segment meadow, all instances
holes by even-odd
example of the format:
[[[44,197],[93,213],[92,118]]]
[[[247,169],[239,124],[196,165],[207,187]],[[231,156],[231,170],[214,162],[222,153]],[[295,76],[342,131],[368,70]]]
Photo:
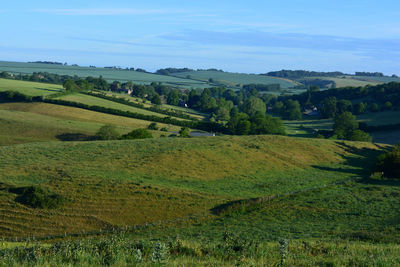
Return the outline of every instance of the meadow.
[[[399,264],[400,234],[398,222],[400,182],[370,177],[374,169],[376,157],[388,147],[367,143],[271,136],[241,137],[224,136],[186,139],[166,138],[150,140],[33,143],[0,147],[0,165],[3,170],[0,174],[0,233],[5,240],[0,245],[0,263],[4,266],[26,264],[67,266],[94,265],[128,266],[135,264],[153,266],[159,264],[158,259],[170,266],[194,265],[243,266],[276,266],[283,263],[288,266],[343,265],[386,266]],[[64,200],[58,208],[36,208],[20,201],[22,189],[33,185],[60,196]],[[288,246],[278,243],[279,238],[286,238]]]
[[[215,215],[209,211],[215,207],[233,200],[284,194],[290,192],[332,184],[357,178],[371,165],[371,160],[380,153],[381,147],[366,143],[339,142],[272,136],[259,136],[255,137],[220,137],[183,139],[165,138],[151,140],[92,142],[57,142],[37,143],[0,147],[0,164],[2,171],[0,178],[3,188],[1,192],[1,235],[22,237],[27,235],[43,236],[103,229],[127,225],[133,225],[199,216],[208,220]],[[11,188],[35,185],[48,189],[61,195],[67,200],[64,206],[55,210],[47,210],[31,208],[14,201],[17,196]]]
[[[79,93],[70,94],[61,96],[55,99],[59,99],[79,103],[80,103],[92,106],[99,106],[107,108],[110,108],[123,111],[127,111],[135,113],[138,113],[146,115],[155,116],[162,118],[167,117],[167,115],[150,111],[144,109],[138,108],[120,103],[108,100],[93,96]],[[177,117],[171,117],[179,120],[185,120]]]
[[[0,79],[0,91],[11,91],[9,90],[15,91],[31,96],[46,96],[58,93],[64,91],[63,87],[60,85],[52,84],[38,83],[34,82],[22,81],[6,79]]]
[[[4,145],[34,142],[54,141],[61,140],[70,140],[74,138],[89,138],[94,135],[98,131],[100,127],[106,124],[111,124],[117,126],[117,131],[121,134],[125,134],[134,129],[141,128],[146,128],[151,122],[142,120],[118,116],[102,113],[71,107],[42,103],[8,103],[6,104],[0,104],[0,145]],[[159,128],[165,127],[172,132],[179,131],[179,127],[158,123]],[[168,136],[169,132],[152,131],[154,138],[163,134]]]

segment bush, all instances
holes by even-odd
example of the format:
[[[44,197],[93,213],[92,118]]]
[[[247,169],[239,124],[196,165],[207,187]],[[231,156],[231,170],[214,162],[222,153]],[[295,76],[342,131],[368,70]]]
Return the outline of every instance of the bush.
[[[185,127],[184,127],[182,128],[181,128],[180,132],[179,130],[180,137],[190,137],[190,132],[189,128]]]
[[[153,137],[151,133],[148,130],[144,129],[136,129],[124,135],[123,134],[122,139],[140,139],[151,138]]]
[[[153,122],[150,124],[149,123],[148,129],[151,130],[158,130],[158,128],[157,123]]]
[[[396,145],[392,151],[385,153],[378,157],[378,170],[382,172],[385,177],[390,178],[400,178],[400,144]]]
[[[39,208],[43,209],[50,208],[56,208],[61,206],[65,202],[62,196],[51,192],[47,190],[37,186],[31,186],[29,187],[21,188],[17,188],[11,191],[15,192],[20,194],[16,200],[21,203],[25,205],[29,206],[33,208]]]
[[[351,131],[347,134],[347,140],[356,141],[372,142],[372,139],[371,135],[361,130],[357,130],[359,129]]]
[[[96,134],[96,137],[101,140],[115,140],[119,138],[120,136],[116,128],[116,126],[108,124],[103,126],[102,126]]]

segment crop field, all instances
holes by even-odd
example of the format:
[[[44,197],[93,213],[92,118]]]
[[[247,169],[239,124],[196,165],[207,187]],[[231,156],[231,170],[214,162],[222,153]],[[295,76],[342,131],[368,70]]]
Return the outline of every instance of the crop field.
[[[166,85],[168,85],[186,88],[203,88],[208,86],[208,84],[203,82],[169,76],[158,75],[154,74],[134,71],[122,70],[117,70],[102,68],[96,68],[72,66],[54,65],[50,64],[30,63],[10,62],[0,61],[0,71],[5,71],[17,75],[21,73],[24,74],[31,74],[34,72],[45,72],[62,75],[76,76],[85,78],[89,76],[96,77],[102,76],[102,77],[110,82],[115,81],[119,81],[123,82],[132,81],[138,84],[149,84],[153,82],[160,82]]]
[[[211,220],[216,216],[209,212],[214,207],[232,200],[281,194],[358,178],[371,166],[371,159],[380,153],[381,148],[372,144],[301,139],[273,136],[258,136],[256,137],[224,137],[180,139],[175,138],[129,141],[79,142],[60,143],[56,142],[0,147],[0,165],[2,169],[0,176],[0,182],[4,189],[0,191],[1,206],[0,217],[2,227],[0,231],[3,236],[42,236],[93,230],[97,230],[126,225],[139,225],[150,222],[170,222],[190,217]],[[34,185],[46,188],[63,196],[66,200],[65,205],[54,210],[35,209],[21,204],[15,201],[18,196],[11,188]]]
[[[77,108],[43,103],[11,103],[9,104],[0,104],[0,145],[4,145],[21,143],[51,141],[62,140],[68,137],[67,134],[79,134],[92,136],[97,132],[99,128],[105,124],[111,124],[116,125],[120,134],[124,134],[134,129],[141,128],[146,128],[151,122],[135,119],[101,113]],[[158,123],[159,127],[165,127],[172,132],[179,131],[179,127]],[[155,137],[168,133],[156,131],[151,131]]]
[[[288,80],[272,77],[261,75],[252,74],[236,73],[225,72],[213,71],[196,71],[192,72],[174,73],[170,75],[177,77],[194,79],[201,81],[208,82],[210,78],[214,80],[214,83],[226,85],[230,87],[240,87],[239,84],[243,85],[246,84],[280,84],[282,88],[288,88],[292,87],[296,85],[296,83]]]
[[[44,95],[44,96],[53,94],[58,93],[64,90],[62,86],[61,85],[51,84],[40,83],[24,81],[13,80],[5,79],[0,79],[0,91],[16,91],[22,93],[26,95],[35,96],[39,96]]]
[[[384,82],[373,81],[371,80],[362,80],[354,78],[356,76],[344,76],[342,77],[310,77],[310,78],[326,80],[330,80],[335,82],[337,88],[346,87],[360,87],[368,85],[376,85]]]
[[[353,79],[364,81],[368,81],[382,83],[396,82],[400,82],[400,78],[392,77],[379,77],[361,76],[353,76]]]

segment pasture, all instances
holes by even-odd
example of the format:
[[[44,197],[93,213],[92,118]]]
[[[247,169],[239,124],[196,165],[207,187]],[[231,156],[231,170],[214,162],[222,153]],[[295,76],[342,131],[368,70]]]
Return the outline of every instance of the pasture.
[[[167,115],[150,111],[144,109],[138,108],[120,103],[97,97],[78,93],[73,94],[65,95],[55,98],[58,99],[80,103],[93,106],[100,106],[102,107],[125,111],[147,115],[156,116],[162,118],[167,117]],[[177,117],[171,117],[179,120],[185,120]]]
[[[310,79],[318,79],[334,81],[336,85],[337,88],[346,87],[360,87],[368,85],[376,85],[381,83],[381,82],[369,80],[363,80],[354,78],[357,76],[342,76],[340,77],[310,77]]]
[[[181,220],[198,218],[211,222],[217,216],[209,211],[217,206],[233,200],[284,194],[290,192],[329,185],[363,176],[368,172],[368,166],[372,167],[374,157],[380,153],[381,147],[366,143],[339,142],[274,136],[258,136],[256,137],[220,137],[184,139],[166,138],[147,140],[124,141],[82,142],[53,142],[0,147],[0,164],[3,170],[0,175],[0,182],[5,190],[0,190],[1,205],[0,214],[1,232],[3,236],[15,236],[22,237],[28,235],[43,236],[103,229],[127,225],[139,225],[152,222],[157,222],[175,225]],[[17,196],[11,188],[36,185],[61,195],[67,200],[64,206],[54,210],[35,209],[15,202]]]
[[[4,145],[33,142],[55,141],[64,139],[68,137],[66,134],[79,134],[91,136],[95,134],[102,125],[106,124],[112,124],[116,126],[119,133],[124,134],[134,129],[141,128],[146,128],[151,122],[142,120],[112,115],[71,107],[42,103],[11,103],[7,104],[0,104],[0,145]],[[158,123],[159,127],[165,127],[172,132],[179,131],[179,127]],[[169,134],[164,132],[152,131],[153,136],[157,137],[163,134]]]
[[[61,85],[51,84],[40,83],[24,81],[13,80],[5,79],[0,79],[0,91],[15,91],[31,96],[45,96],[57,93],[64,91],[63,87]]]

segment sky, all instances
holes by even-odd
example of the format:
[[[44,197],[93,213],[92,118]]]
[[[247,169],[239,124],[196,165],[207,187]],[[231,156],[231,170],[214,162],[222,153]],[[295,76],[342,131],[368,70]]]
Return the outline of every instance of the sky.
[[[219,0],[186,1],[170,0],[137,1],[117,0],[110,1],[98,0],[51,0],[24,1],[15,0],[2,3],[0,9],[0,22],[2,26],[0,41],[0,61],[55,61],[86,66],[115,66],[141,68],[151,71],[167,67],[187,67],[197,69],[217,68],[227,71],[251,73],[265,73],[269,71],[285,69],[301,69],[319,71],[342,71],[348,73],[359,71],[382,72],[389,75],[394,74],[400,75],[400,0],[324,0],[284,0],[276,1],[262,0],[231,1]]]

